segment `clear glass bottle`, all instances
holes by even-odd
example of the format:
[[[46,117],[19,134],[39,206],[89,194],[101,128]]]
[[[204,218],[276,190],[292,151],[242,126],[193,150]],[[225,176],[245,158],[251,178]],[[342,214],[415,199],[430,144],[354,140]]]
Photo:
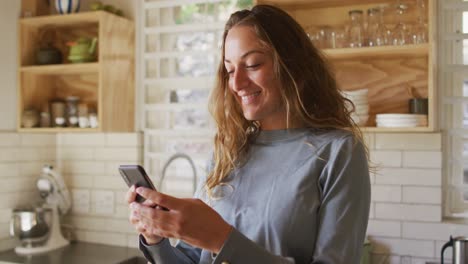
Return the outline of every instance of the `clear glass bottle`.
[[[350,24],[349,33],[349,47],[355,48],[356,47],[360,47],[364,46],[364,27],[362,21],[362,17],[363,11],[361,10],[353,10],[349,11]]]

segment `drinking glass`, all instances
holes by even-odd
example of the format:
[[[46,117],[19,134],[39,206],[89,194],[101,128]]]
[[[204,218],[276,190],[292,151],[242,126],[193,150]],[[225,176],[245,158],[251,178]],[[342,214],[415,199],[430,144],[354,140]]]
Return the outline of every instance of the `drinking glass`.
[[[360,47],[364,46],[364,29],[362,21],[362,17],[363,11],[361,10],[352,10],[350,11],[349,12],[350,24],[348,42],[349,40],[349,47]]]
[[[372,8],[368,9],[368,26],[367,30],[368,40],[368,45],[371,46],[382,46],[386,44],[386,34],[387,30],[384,24],[383,23],[383,15],[381,11],[381,9],[376,7],[377,8]]]
[[[333,48],[331,49],[338,48],[343,48],[347,46],[347,39],[346,32],[343,26],[335,26],[330,28],[328,31],[327,38],[327,48]]]
[[[403,45],[408,44],[407,38],[408,36],[408,31],[407,26],[403,21],[403,16],[405,11],[408,7],[407,5],[403,4],[397,4],[396,8],[397,22],[396,26],[393,30],[392,33],[391,43],[394,45]]]
[[[416,4],[417,8],[417,12],[418,16],[415,24],[411,32],[411,42],[414,44],[418,44],[425,43],[428,41],[427,32],[427,24],[425,23],[426,9],[425,5],[424,0],[417,0]]]

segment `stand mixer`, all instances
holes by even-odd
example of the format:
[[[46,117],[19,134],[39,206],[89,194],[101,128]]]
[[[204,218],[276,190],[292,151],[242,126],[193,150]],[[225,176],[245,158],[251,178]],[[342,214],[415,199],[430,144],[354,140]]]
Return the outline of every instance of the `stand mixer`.
[[[51,165],[45,165],[42,169],[42,173],[37,180],[36,184],[41,196],[45,201],[43,208],[52,212],[51,223],[48,224],[49,233],[45,242],[41,244],[23,243],[22,245],[15,248],[15,253],[25,255],[41,253],[60,248],[69,244],[69,241],[64,238],[61,232],[60,225],[60,218],[59,216],[64,214],[71,208],[71,201],[69,192],[60,174],[54,171]],[[10,231],[11,235],[19,236],[21,240],[21,233],[27,231],[14,217],[11,222]],[[21,223],[24,219],[20,219]]]

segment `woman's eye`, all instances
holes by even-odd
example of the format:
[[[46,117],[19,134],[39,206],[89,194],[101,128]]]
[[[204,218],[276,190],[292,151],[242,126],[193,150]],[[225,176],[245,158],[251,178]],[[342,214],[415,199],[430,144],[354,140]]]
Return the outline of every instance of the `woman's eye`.
[[[260,66],[260,64],[253,64],[251,65],[247,65],[246,68],[253,69],[254,69]]]

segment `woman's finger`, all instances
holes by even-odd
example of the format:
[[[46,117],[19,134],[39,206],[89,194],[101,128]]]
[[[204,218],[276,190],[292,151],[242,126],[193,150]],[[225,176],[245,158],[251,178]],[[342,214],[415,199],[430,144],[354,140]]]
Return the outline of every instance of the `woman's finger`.
[[[136,190],[137,193],[143,197],[150,200],[155,204],[168,209],[171,210],[176,210],[180,208],[183,204],[181,204],[181,200],[172,196],[166,195],[155,190],[143,187],[138,187]]]
[[[127,203],[129,204],[135,201],[136,195],[135,188],[136,190],[135,185],[132,185],[127,192],[125,198]]]

